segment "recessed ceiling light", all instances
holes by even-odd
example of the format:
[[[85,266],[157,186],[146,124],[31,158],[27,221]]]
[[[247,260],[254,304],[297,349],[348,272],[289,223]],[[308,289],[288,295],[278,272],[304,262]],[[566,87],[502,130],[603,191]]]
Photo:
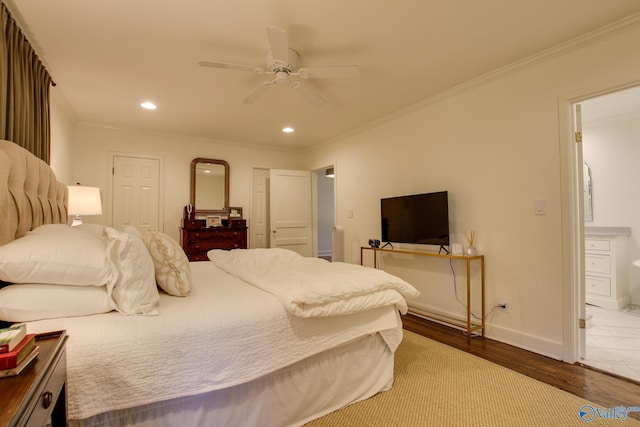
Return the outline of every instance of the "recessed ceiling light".
[[[157,107],[154,103],[150,102],[144,102],[140,104],[143,108],[151,110],[155,110]]]
[[[290,133],[294,132],[294,129],[292,127],[286,126],[288,127],[285,127],[281,130],[285,133]]]

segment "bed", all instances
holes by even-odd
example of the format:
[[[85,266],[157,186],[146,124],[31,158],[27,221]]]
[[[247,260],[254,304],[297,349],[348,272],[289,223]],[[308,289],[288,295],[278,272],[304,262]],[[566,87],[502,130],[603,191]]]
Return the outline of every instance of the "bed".
[[[406,310],[405,298],[417,297],[418,291],[398,278],[358,266],[304,258],[288,251],[254,250],[212,251],[210,261],[188,262],[177,244],[158,231],[139,236],[135,230],[116,230],[102,226],[67,227],[66,186],[58,182],[47,165],[11,142],[0,141],[0,277],[11,284],[0,289],[0,320],[26,321],[29,333],[67,330],[67,363],[68,412],[71,426],[117,425],[128,426],[290,426],[301,425],[347,405],[392,388],[394,353],[403,336],[399,312]],[[362,271],[361,281],[350,279]],[[375,283],[373,291],[365,282]]]

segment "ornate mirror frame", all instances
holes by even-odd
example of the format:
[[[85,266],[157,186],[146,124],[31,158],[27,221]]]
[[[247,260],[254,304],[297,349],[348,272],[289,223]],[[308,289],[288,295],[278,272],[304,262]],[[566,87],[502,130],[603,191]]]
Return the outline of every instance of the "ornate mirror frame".
[[[199,216],[210,214],[221,215],[227,216],[229,208],[229,164],[224,160],[204,158],[195,158],[191,163],[190,199],[190,202],[194,210],[194,215]],[[216,165],[220,165],[224,167],[224,193],[223,198],[224,204],[220,209],[216,209],[209,206],[200,207],[197,202],[196,197],[197,194],[196,187],[198,185],[202,185],[202,179],[199,184],[198,184],[197,175],[198,166],[203,164]]]

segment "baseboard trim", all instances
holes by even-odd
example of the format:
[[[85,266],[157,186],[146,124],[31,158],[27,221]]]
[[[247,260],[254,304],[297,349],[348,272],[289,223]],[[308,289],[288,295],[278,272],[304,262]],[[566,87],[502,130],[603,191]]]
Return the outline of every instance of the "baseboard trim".
[[[562,342],[553,341],[520,331],[489,323],[485,323],[485,337],[500,342],[558,360],[562,360],[563,354],[563,346]],[[409,306],[409,312],[417,316],[460,330],[464,330],[464,328],[453,325],[447,323],[447,319],[459,321],[466,321],[466,316],[456,313],[448,312],[425,306],[418,304],[413,304]],[[430,315],[443,318],[442,321],[427,317]]]
[[[500,326],[492,325],[487,324],[486,327],[485,336],[488,338],[545,356],[558,360],[562,360],[563,356],[563,344],[560,342],[553,341],[530,334]]]

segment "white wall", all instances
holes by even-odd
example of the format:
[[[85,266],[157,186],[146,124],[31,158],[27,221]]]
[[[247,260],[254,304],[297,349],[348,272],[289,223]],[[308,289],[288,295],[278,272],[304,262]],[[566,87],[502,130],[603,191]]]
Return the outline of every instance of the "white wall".
[[[640,268],[633,266],[632,261],[640,258],[640,169],[638,165],[640,158],[640,114],[635,114],[587,122],[583,122],[583,155],[592,172],[593,204],[593,222],[585,224],[589,226],[606,226],[631,227],[632,233],[628,241],[629,288],[632,304],[640,304]]]
[[[111,152],[155,155],[162,158],[164,166],[164,232],[179,241],[178,229],[182,215],[183,207],[189,202],[190,188],[190,166],[193,159],[198,157],[220,159],[227,161],[230,166],[230,206],[243,207],[245,218],[250,218],[251,186],[251,175],[253,167],[296,169],[302,167],[302,154],[276,150],[258,149],[240,144],[178,136],[157,134],[79,124],[76,129],[73,153],[73,180],[89,186],[98,186],[106,196],[110,177],[109,160]],[[105,204],[102,217],[86,217],[85,221],[106,224],[106,212],[111,207]]]
[[[491,337],[558,358],[563,355],[563,286],[561,200],[561,177],[558,100],[561,95],[607,80],[640,73],[640,56],[636,53],[640,40],[640,29],[636,28],[533,62],[425,102],[419,107],[333,141],[309,152],[309,169],[335,161],[339,166],[337,181],[337,223],[345,227],[346,261],[359,262],[360,245],[366,245],[369,238],[380,237],[379,198],[390,196],[444,190],[449,190],[452,242],[463,242],[463,233],[471,229],[477,230],[477,248],[486,258],[487,306],[492,306],[500,296],[508,297],[509,312],[497,312],[488,318],[487,334]],[[425,260],[398,258],[386,261],[389,268],[412,281],[423,293],[419,303],[457,316],[465,310],[453,297],[454,281],[448,266]],[[546,200],[547,215],[534,215],[534,200]],[[456,274],[458,295],[464,299],[463,276]]]
[[[72,177],[72,172],[73,168],[72,161],[72,149],[74,138],[76,120],[75,116],[68,107],[65,101],[60,95],[56,88],[52,86],[50,94],[50,98],[51,146],[50,165],[59,181],[69,185],[73,184]]]

